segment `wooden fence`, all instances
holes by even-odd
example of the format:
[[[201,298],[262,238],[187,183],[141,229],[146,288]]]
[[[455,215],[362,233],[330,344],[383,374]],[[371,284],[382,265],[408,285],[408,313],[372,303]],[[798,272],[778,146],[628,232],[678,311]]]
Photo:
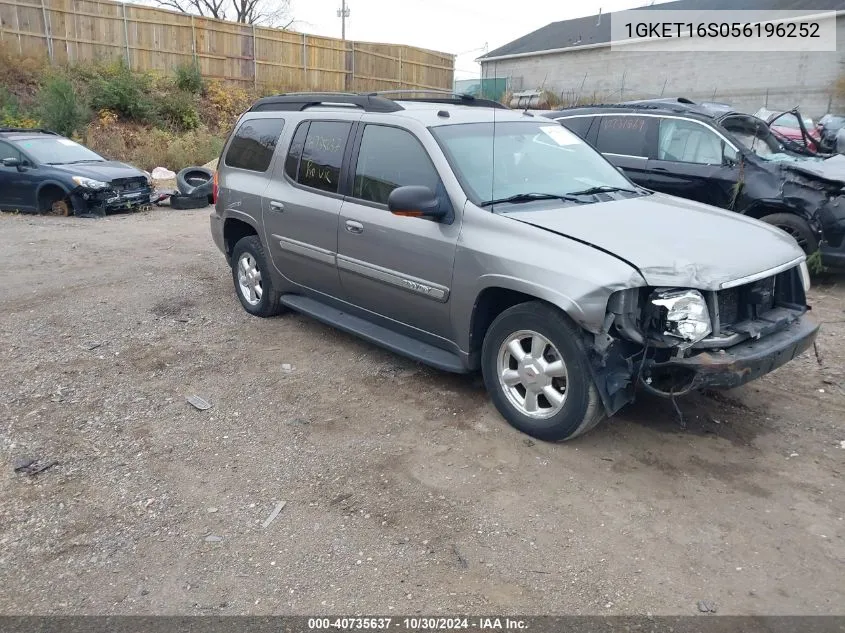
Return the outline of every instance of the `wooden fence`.
[[[357,42],[193,16],[167,10],[106,0],[0,0],[0,42],[24,56],[47,55],[53,64],[63,64],[123,57],[133,70],[169,72],[176,66],[195,61],[205,77],[235,82],[245,87],[268,86],[290,90],[359,91],[402,89],[453,89],[454,55],[407,46]]]

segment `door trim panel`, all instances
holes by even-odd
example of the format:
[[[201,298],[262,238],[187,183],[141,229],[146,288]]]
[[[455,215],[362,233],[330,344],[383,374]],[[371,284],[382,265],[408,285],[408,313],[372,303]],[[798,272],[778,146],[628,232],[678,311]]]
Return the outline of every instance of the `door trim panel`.
[[[292,253],[318,261],[325,264],[335,265],[337,256],[335,252],[312,245],[275,234],[272,234],[272,238],[278,242],[281,249]]]
[[[447,287],[422,279],[398,273],[393,270],[374,265],[370,263],[338,254],[336,258],[338,269],[357,274],[366,278],[381,282],[386,284],[444,304],[448,299],[450,291]]]

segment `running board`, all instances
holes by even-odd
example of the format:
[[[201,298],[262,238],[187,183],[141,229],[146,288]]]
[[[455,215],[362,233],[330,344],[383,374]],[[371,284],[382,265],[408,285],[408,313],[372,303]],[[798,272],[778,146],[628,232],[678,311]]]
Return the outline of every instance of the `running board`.
[[[283,294],[279,300],[282,305],[309,316],[338,329],[355,335],[370,342],[435,368],[454,373],[468,373],[468,370],[461,361],[458,355],[358,317],[311,298],[294,294]]]

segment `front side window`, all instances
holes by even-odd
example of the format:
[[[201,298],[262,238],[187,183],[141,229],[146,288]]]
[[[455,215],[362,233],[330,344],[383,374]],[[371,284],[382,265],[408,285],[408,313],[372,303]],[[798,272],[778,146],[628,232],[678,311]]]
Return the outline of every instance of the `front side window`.
[[[658,160],[714,165],[721,165],[723,161],[723,140],[709,128],[696,122],[680,119],[661,118],[659,123]]]
[[[0,161],[7,158],[15,158],[20,159],[21,155],[19,151],[10,145],[6,143],[0,142]]]
[[[337,193],[339,189],[339,182],[343,156],[351,127],[351,123],[336,121],[312,121],[306,134],[297,173],[296,181],[303,185],[331,193]]]
[[[405,130],[379,125],[367,125],[364,130],[356,168],[353,189],[353,197],[385,205],[390,194],[396,187],[412,185],[428,186],[434,193],[438,191],[439,177],[424,148],[414,136]]]
[[[615,116],[605,115],[600,118],[600,124],[596,141],[596,147],[600,152],[626,156],[648,157],[647,139],[651,118],[638,116]]]
[[[763,158],[782,152],[783,148],[780,142],[775,138],[767,124],[759,118],[746,115],[737,114],[725,118],[720,121],[721,126],[737,141],[743,146]]]
[[[523,195],[566,196],[599,187],[627,191],[637,195],[636,187],[603,157],[579,137],[556,122],[526,121],[509,121],[498,123],[478,123],[442,125],[430,129],[443,150],[469,198],[477,205]]]
[[[224,161],[227,166],[258,172],[265,172],[269,166],[284,123],[283,119],[251,119],[243,122],[236,132],[229,146]]]

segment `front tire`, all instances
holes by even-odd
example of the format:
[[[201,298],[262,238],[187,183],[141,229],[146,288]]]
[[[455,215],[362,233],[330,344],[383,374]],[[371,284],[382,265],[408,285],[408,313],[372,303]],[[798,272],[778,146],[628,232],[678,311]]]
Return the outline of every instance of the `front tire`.
[[[485,385],[498,411],[516,429],[543,441],[560,441],[574,438],[592,429],[604,416],[604,409],[591,375],[587,355],[580,341],[578,329],[564,314],[546,304],[536,301],[516,305],[501,313],[487,330],[482,349],[482,369]]]
[[[814,233],[808,223],[802,218],[790,213],[776,213],[761,218],[762,221],[777,227],[791,235],[808,256],[818,250],[818,241]]]
[[[282,308],[279,302],[280,294],[274,287],[267,258],[260,240],[255,234],[240,239],[233,248],[231,260],[232,272],[235,291],[244,309],[251,314],[260,317],[269,317],[274,316],[282,312]]]

